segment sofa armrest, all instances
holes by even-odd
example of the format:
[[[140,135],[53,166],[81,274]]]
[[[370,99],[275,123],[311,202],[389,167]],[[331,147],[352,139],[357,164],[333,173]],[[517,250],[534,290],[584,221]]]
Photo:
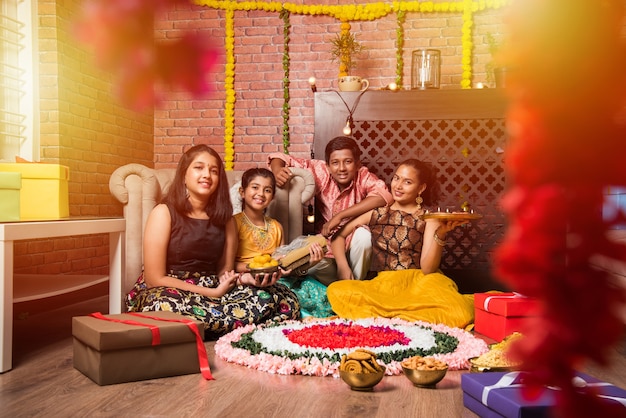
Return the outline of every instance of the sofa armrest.
[[[140,164],[127,164],[116,169],[110,177],[109,188],[113,196],[123,204],[123,215],[126,221],[125,243],[126,263],[123,281],[123,291],[129,291],[140,274],[143,266],[143,252],[142,247],[143,233],[148,216],[161,196],[161,188],[154,170]]]
[[[311,172],[307,170],[299,168],[291,168],[293,176],[288,185],[284,188],[277,188],[274,200],[268,209],[268,216],[277,219],[283,226],[285,233],[285,243],[290,242],[297,237],[303,234],[303,205],[313,197],[315,192],[315,183],[314,178]]]

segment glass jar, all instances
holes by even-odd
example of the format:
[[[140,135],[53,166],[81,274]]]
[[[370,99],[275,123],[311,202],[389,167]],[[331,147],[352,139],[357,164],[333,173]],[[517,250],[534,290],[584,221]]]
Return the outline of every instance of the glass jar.
[[[440,88],[440,50],[430,49],[420,49],[412,51],[412,78],[411,89],[423,89]]]

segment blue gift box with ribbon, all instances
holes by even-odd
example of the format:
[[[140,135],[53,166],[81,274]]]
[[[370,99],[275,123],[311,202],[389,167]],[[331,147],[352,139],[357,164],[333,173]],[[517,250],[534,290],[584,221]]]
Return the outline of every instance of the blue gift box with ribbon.
[[[517,372],[490,372],[488,373],[467,373],[462,376],[461,386],[463,391],[463,398],[464,406],[483,418],[499,417],[516,418],[548,418],[553,416],[551,410],[555,405],[555,392],[559,388],[546,388],[539,397],[531,400],[527,399],[522,395],[523,373]],[[609,402],[621,403],[626,411],[626,390],[602,381],[583,373],[577,373],[576,379],[581,380],[576,384],[596,387],[599,391],[599,396]]]

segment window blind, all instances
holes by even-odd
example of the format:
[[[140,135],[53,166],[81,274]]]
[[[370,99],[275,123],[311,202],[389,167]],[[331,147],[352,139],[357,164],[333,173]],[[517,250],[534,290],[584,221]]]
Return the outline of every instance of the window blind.
[[[0,161],[14,161],[16,155],[20,155],[22,147],[27,139],[25,133],[27,128],[26,123],[26,116],[21,107],[25,94],[25,85],[24,78],[26,70],[20,66],[20,54],[24,52],[27,47],[25,43],[25,33],[26,25],[18,19],[18,0],[2,0],[0,7]]]

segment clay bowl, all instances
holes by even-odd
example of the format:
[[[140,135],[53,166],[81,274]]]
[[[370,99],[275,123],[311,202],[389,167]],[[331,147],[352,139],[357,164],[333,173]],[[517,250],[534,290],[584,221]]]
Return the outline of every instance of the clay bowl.
[[[419,387],[430,388],[434,388],[438,382],[439,382],[443,379],[447,372],[448,368],[440,369],[431,369],[427,370],[423,369],[415,369],[409,368],[402,366],[404,374],[415,386]]]
[[[372,391],[374,387],[381,381],[385,373],[385,366],[381,366],[382,370],[377,372],[369,373],[358,373],[340,370],[340,376],[343,381],[350,386],[351,389],[357,391]]]

